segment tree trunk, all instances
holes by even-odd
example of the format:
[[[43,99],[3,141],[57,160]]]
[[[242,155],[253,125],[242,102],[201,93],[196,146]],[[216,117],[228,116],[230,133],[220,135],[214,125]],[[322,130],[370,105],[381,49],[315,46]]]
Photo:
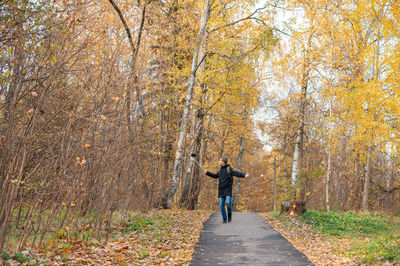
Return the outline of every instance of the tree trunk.
[[[242,158],[244,150],[244,137],[242,134],[240,141],[239,153],[238,157],[237,170],[239,171],[241,170]],[[234,212],[236,209],[238,201],[240,189],[240,178],[237,177],[236,188],[235,186],[235,191],[232,208]]]
[[[192,121],[190,139],[191,139],[190,146],[190,154],[195,154],[196,156],[195,160],[190,157],[183,179],[183,184],[181,192],[180,207],[190,210],[194,210],[197,205],[198,198],[200,191],[200,170],[198,165],[194,160],[201,161],[200,153],[202,141],[204,138],[204,118],[207,111],[203,107],[203,103],[208,91],[207,84],[201,82],[201,90],[198,94],[199,105],[196,110],[193,111],[193,117]],[[203,73],[206,64],[207,40],[208,35],[206,31],[204,38],[203,45],[199,52],[198,58],[204,58],[204,62],[198,67],[198,72],[199,74]]]
[[[225,142],[226,140],[229,135],[229,130],[227,133],[227,130],[224,126],[222,134],[222,139],[220,148],[219,153],[219,158],[221,158],[224,156],[223,152],[224,154]]]
[[[329,213],[330,209],[330,203],[329,192],[329,188],[331,172],[331,153],[329,149],[328,151],[328,161],[327,172],[325,189],[326,205],[326,209]],[[331,127],[329,124],[329,143],[328,150],[331,144]],[[331,109],[331,104],[329,104],[329,116],[331,117],[332,114]]]
[[[276,153],[274,156],[274,210],[275,212],[277,208],[276,204],[277,206],[277,180],[276,171],[277,173],[276,168]]]
[[[310,64],[309,51],[306,52],[304,59],[301,82],[301,88],[300,105],[298,118],[299,120],[299,124],[296,135],[296,139],[292,165],[292,176],[291,181],[292,189],[296,189],[295,194],[292,190],[292,196],[293,200],[300,195],[299,178],[300,173],[301,175],[302,168],[303,146],[304,133],[305,121],[305,116],[307,100],[307,93],[308,81],[310,69]],[[312,33],[308,40],[308,45],[307,49],[311,49],[311,45]]]
[[[361,210],[363,211],[367,211],[368,209],[369,188],[370,180],[370,161],[371,156],[369,153],[367,156],[366,171],[366,173],[364,183],[363,196],[362,201],[362,205]]]
[[[179,203],[181,208],[185,208],[189,195],[189,192],[191,184],[191,174],[193,170],[195,163],[194,159],[190,158],[187,164],[186,170],[182,179],[182,186],[181,190],[180,201]],[[195,130],[196,118],[194,113],[192,116],[192,123],[190,136],[191,140],[190,147],[190,154],[194,154],[198,155],[199,154],[196,149],[195,140],[197,133]],[[197,156],[196,160],[200,159]]]
[[[283,192],[286,194],[284,195],[288,195],[289,190],[288,187],[288,181],[290,178],[288,174],[288,169],[287,171],[288,164],[287,166],[288,156],[287,141],[289,129],[288,125],[287,128],[284,134],[284,138],[283,145],[282,150],[283,148],[283,156],[281,164],[283,167],[283,175],[284,183]],[[286,198],[286,200],[289,200],[289,198]]]
[[[181,193],[180,206],[189,210],[193,210],[197,204],[200,186],[200,171],[199,166],[195,163],[194,159],[190,159],[187,165],[186,172],[184,179],[184,184]],[[196,160],[200,160],[200,156],[199,156],[201,148],[201,142],[204,130],[204,111],[201,109],[196,111],[193,121],[192,130],[191,154],[197,154]]]
[[[328,164],[327,169],[326,184],[325,188],[326,204],[326,209],[329,213],[330,209],[329,190],[330,177],[331,173],[331,156],[329,151],[328,153]]]
[[[368,209],[369,190],[370,180],[370,170],[371,166],[370,165],[372,149],[370,147],[367,151],[367,152],[366,173],[364,183],[363,194],[361,210],[363,211],[367,211]],[[380,31],[378,27],[378,29],[376,47],[375,52],[374,75],[374,79],[377,80],[379,79],[379,66],[380,46],[379,48],[380,42]]]
[[[301,171],[301,167],[300,166],[302,158],[301,157],[301,151],[303,143],[303,133],[300,127],[297,131],[296,141],[295,146],[294,155],[293,153],[292,173],[291,183],[292,189],[292,197],[291,195],[292,200],[295,200],[297,194],[298,195],[299,195],[298,190],[298,181],[299,171]]]
[[[193,55],[192,63],[189,82],[187,93],[185,106],[183,111],[182,118],[181,128],[179,133],[177,146],[176,150],[174,166],[172,179],[170,187],[168,190],[167,195],[163,198],[162,203],[162,208],[170,209],[172,200],[177,190],[179,183],[180,169],[182,158],[182,153],[185,137],[187,120],[191,106],[194,86],[195,85],[196,73],[199,65],[203,61],[198,62],[198,57],[200,50],[201,45],[206,35],[206,30],[209,17],[210,13],[210,0],[206,0],[206,4],[204,12],[201,23],[200,30],[198,38]]]

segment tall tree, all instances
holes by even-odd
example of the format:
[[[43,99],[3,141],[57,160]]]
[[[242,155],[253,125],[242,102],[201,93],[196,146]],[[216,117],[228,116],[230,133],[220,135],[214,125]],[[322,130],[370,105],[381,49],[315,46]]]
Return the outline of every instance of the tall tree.
[[[176,148],[175,159],[172,178],[170,187],[166,195],[162,200],[162,206],[167,209],[171,208],[172,199],[176,192],[178,188],[182,158],[184,141],[185,140],[187,119],[188,117],[192,102],[193,90],[195,85],[197,69],[202,63],[204,58],[199,58],[201,46],[203,42],[206,35],[207,24],[209,19],[210,13],[210,6],[211,8],[210,0],[206,0],[204,8],[203,14],[200,21],[200,27],[192,58],[192,63],[187,91],[187,97],[186,95],[185,105],[182,116],[180,130],[178,137],[177,147]]]

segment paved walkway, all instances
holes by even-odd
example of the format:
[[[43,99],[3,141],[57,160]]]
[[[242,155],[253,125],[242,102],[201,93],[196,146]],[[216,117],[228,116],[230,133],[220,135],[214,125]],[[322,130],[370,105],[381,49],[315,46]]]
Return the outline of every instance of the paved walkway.
[[[201,233],[198,245],[195,250],[191,265],[260,265],[313,265],[304,254],[296,249],[267,223],[264,218],[255,213],[233,213],[232,219],[232,223],[223,224],[220,213],[214,213],[205,223]]]

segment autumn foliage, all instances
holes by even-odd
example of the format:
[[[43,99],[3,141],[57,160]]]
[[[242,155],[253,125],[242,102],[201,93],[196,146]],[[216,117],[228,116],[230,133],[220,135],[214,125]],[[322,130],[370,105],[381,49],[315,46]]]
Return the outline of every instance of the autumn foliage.
[[[381,0],[337,1],[299,0],[258,2],[250,0],[230,1],[158,0],[9,0],[0,4],[0,249],[44,246],[50,234],[71,225],[80,230],[89,228],[95,237],[108,238],[114,215],[128,216],[131,211],[147,211],[155,208],[216,209],[217,183],[206,176],[190,156],[193,152],[205,169],[215,172],[219,157],[227,155],[233,168],[250,174],[250,178],[234,184],[234,208],[239,211],[266,211],[274,208],[274,157],[277,163],[276,202],[298,200],[307,202],[307,209],[333,210],[382,210],[399,212],[399,196],[400,60],[399,29],[400,7],[398,1]],[[274,21],[282,10],[291,18],[283,23]],[[262,133],[268,138],[260,140]]]
[[[270,30],[265,8],[257,9],[252,1],[212,2],[204,36],[198,41],[206,1],[77,1],[73,0],[57,1],[11,1],[0,2],[1,35],[0,70],[0,249],[11,247],[18,249],[45,245],[49,234],[71,224],[80,230],[88,225],[97,237],[107,237],[110,232],[111,221],[116,213],[147,210],[162,206],[172,182],[178,135],[183,132],[182,152],[177,190],[171,193],[172,207],[180,206],[187,209],[213,208],[216,190],[214,181],[205,179],[190,159],[190,150],[195,150],[201,163],[211,170],[215,166],[221,153],[231,153],[230,158],[235,165],[241,137],[246,140],[246,149],[254,154],[263,148],[253,131],[252,114],[257,106],[261,88],[259,62],[263,62],[277,40]],[[196,71],[191,103],[187,104],[187,85],[192,71]],[[183,127],[181,118],[188,105],[187,126]],[[196,56],[195,69],[191,68],[196,44],[199,52]],[[264,24],[254,22],[251,18],[256,16],[264,19]],[[7,240],[10,235],[19,236],[11,241]]]
[[[293,199],[288,193],[295,194],[295,198],[307,201],[308,208],[327,210],[385,210],[398,213],[399,183],[398,161],[399,125],[399,78],[399,37],[397,28],[399,24],[399,3],[395,1],[295,1],[287,1],[285,14],[289,16],[301,10],[302,17],[293,17],[291,26],[286,31],[291,37],[285,37],[280,50],[273,58],[273,66],[275,90],[270,92],[270,112],[275,115],[271,122],[266,124],[264,129],[270,136],[274,154],[278,162],[278,201]]]

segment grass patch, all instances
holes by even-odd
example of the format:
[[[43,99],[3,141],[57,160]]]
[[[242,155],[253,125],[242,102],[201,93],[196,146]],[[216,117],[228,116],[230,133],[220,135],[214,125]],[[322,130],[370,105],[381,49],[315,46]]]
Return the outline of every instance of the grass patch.
[[[26,257],[21,253],[15,253],[14,255],[14,259],[19,262],[22,263],[24,263],[30,260],[31,259],[30,257]]]
[[[148,231],[154,231],[170,224],[174,221],[174,218],[169,215],[165,213],[155,213],[151,215],[140,214],[138,213],[134,213],[131,218],[130,221],[126,224],[125,228],[125,232],[141,232],[145,230]]]
[[[0,258],[6,261],[10,259],[11,258],[9,254],[7,252],[3,251],[2,252],[0,255]]]
[[[275,211],[271,211],[270,214],[272,217],[277,218],[279,216],[280,212],[281,211],[276,210]]]
[[[328,212],[308,211],[298,219],[312,226],[313,230],[328,237],[329,241],[334,244],[339,252],[350,258],[356,257],[359,263],[374,264],[387,262],[396,263],[400,263],[400,223],[398,218],[382,215],[374,215],[370,213],[342,212]]]
[[[150,225],[153,225],[155,221],[150,218],[142,218],[134,221],[129,222],[127,225],[126,231],[128,232],[137,231],[142,231],[142,230]]]
[[[349,254],[355,255],[360,258],[360,262],[365,263],[373,263],[386,262],[386,261],[398,263],[400,262],[400,235],[387,234],[380,236],[374,236],[365,240],[359,241],[357,245],[353,248],[349,250]]]
[[[353,212],[342,213],[336,212],[328,212],[308,211],[301,216],[301,219],[309,224],[313,225],[319,231],[325,234],[333,236],[342,236],[346,237],[356,235],[365,236],[373,234],[382,234],[387,233],[389,229],[387,225],[390,223],[388,219],[381,217],[374,217],[376,216],[358,214]]]

